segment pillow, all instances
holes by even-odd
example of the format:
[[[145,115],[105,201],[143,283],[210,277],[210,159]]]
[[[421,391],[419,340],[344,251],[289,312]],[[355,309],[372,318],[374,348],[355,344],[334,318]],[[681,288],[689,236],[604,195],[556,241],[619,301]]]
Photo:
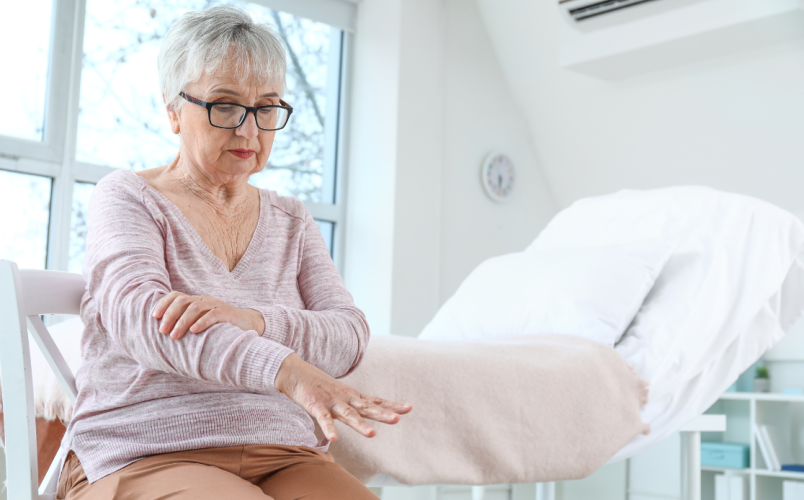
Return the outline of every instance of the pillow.
[[[504,255],[486,260],[470,274],[422,332],[419,338],[434,340],[468,340],[489,339],[521,335],[558,333],[579,335],[613,347],[633,318],[669,255],[670,248],[662,241],[647,240],[626,245],[614,245],[583,248],[541,249]]]

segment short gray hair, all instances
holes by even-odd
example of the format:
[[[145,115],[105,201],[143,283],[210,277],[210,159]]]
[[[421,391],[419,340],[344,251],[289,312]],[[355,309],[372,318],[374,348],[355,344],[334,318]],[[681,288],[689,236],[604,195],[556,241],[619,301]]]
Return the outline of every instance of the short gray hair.
[[[187,12],[176,20],[171,26],[162,42],[158,58],[159,80],[166,102],[172,109],[179,110],[185,101],[179,95],[187,84],[199,80],[204,73],[212,75],[231,71],[238,82],[255,81],[267,84],[278,84],[280,96],[284,93],[285,87],[286,64],[285,51],[278,37],[268,25],[257,23],[246,12],[230,6],[217,6],[207,10]]]

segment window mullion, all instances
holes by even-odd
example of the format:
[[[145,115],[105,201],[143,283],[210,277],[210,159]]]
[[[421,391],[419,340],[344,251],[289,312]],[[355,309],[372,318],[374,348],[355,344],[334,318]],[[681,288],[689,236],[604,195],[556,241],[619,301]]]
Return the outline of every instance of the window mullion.
[[[70,18],[73,24],[69,53],[64,58],[68,64],[68,78],[61,81],[68,81],[61,98],[65,105],[63,124],[64,131],[60,173],[55,179],[51,210],[50,233],[48,253],[48,269],[68,270],[71,227],[72,203],[74,176],[72,171],[75,156],[83,51],[83,40],[86,0],[74,0],[65,3],[71,4],[73,11],[61,10],[57,11],[58,15]],[[61,23],[67,23],[66,19],[61,19]]]
[[[324,129],[324,134],[322,201],[326,203],[336,203],[335,193],[338,146],[338,135],[339,125],[338,121],[340,88],[341,79],[342,43],[343,32],[332,27],[331,31],[327,73],[328,77],[326,96],[326,105]]]
[[[72,164],[71,173],[74,181],[96,184],[105,176],[117,170],[116,168],[75,161]]]
[[[345,31],[341,39],[340,63],[339,108],[337,128],[338,132],[338,144],[336,158],[336,172],[334,200],[334,206],[338,209],[340,214],[338,222],[335,226],[333,237],[333,259],[341,274],[345,274],[345,256],[346,250],[345,246],[347,225],[346,206],[349,165],[348,155],[349,125],[350,95],[352,67],[353,35]]]
[[[53,180],[51,210],[48,244],[48,260],[47,269],[66,271],[67,267],[69,247],[71,205],[72,201],[72,183],[69,177],[60,175]]]
[[[58,164],[25,158],[17,159],[12,159],[0,157],[0,169],[9,171],[55,178],[59,174],[61,166]]]
[[[79,22],[76,18],[77,11],[76,4],[79,0],[59,0],[54,3],[50,52],[50,60],[48,68],[47,98],[44,141],[52,153],[52,160],[59,161],[63,156],[65,145],[65,140],[69,130],[67,117],[70,86],[63,83],[69,82],[72,69],[73,46]],[[79,24],[84,24],[82,19]]]

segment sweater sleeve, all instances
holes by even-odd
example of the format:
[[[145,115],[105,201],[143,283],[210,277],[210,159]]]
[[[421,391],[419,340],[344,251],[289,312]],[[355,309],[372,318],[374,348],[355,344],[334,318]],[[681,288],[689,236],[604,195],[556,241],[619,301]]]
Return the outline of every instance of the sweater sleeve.
[[[159,225],[148,210],[140,190],[119,176],[111,175],[97,183],[90,200],[84,271],[89,299],[96,302],[101,326],[124,353],[144,367],[206,381],[217,382],[262,393],[274,391],[274,379],[281,363],[292,350],[266,337],[261,337],[253,330],[245,331],[229,323],[219,323],[198,334],[187,334],[177,341],[158,331],[159,321],[151,315],[156,303],[172,290],[165,262],[165,237]]]
[[[339,378],[351,373],[360,363],[365,353],[370,333],[364,313],[355,306],[354,302],[333,262],[318,226],[309,212],[300,201],[304,215],[303,221],[304,233],[300,253],[297,281],[306,309],[302,310],[281,305],[259,306],[250,307],[264,315],[265,329],[263,336],[293,349],[301,358],[334,377]]]

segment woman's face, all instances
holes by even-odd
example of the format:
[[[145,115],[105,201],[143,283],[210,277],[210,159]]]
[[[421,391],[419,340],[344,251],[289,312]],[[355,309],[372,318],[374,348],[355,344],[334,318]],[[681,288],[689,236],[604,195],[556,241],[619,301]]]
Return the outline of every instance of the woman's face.
[[[181,133],[181,157],[198,167],[221,182],[228,182],[238,177],[247,176],[261,171],[267,163],[276,131],[265,131],[258,128],[253,113],[249,113],[241,126],[235,129],[223,129],[212,126],[209,121],[207,109],[202,106],[186,101],[178,114],[168,109],[173,133]],[[188,85],[184,90],[185,94],[206,102],[228,102],[251,106],[280,105],[277,85],[261,85],[253,82],[247,83],[239,83],[228,75],[216,76],[204,75],[199,80]]]

